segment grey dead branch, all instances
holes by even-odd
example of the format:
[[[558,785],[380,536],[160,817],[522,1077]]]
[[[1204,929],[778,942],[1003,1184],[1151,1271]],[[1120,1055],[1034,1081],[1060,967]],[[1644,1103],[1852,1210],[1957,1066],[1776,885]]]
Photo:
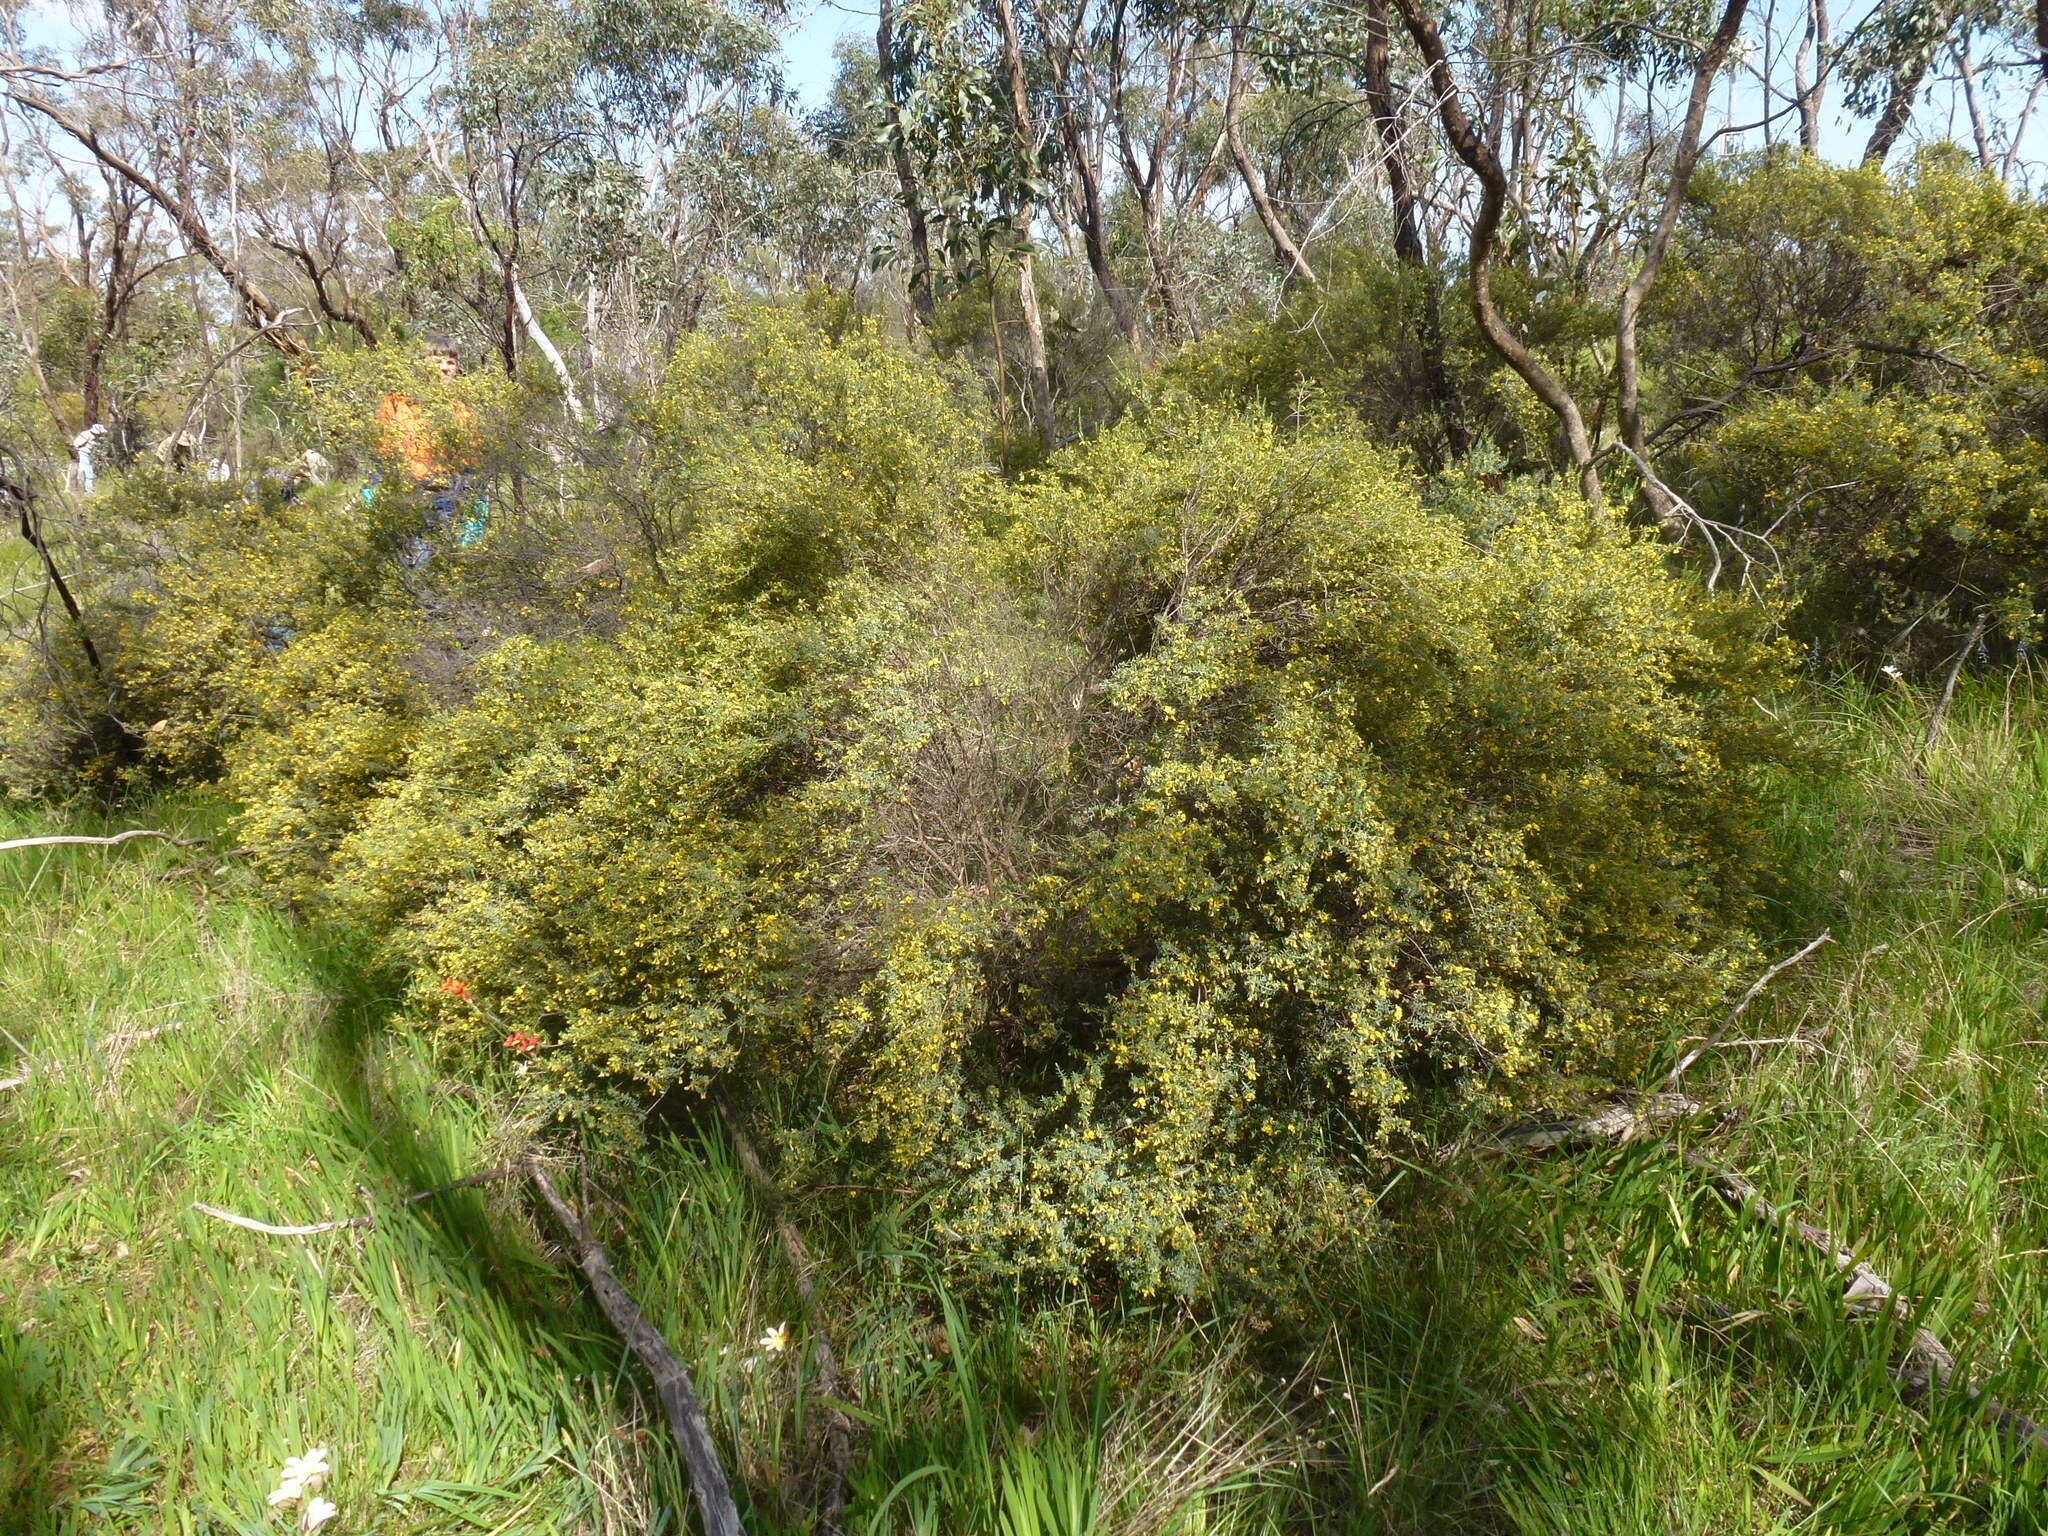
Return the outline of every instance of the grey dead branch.
[[[531,1161],[526,1170],[537,1192],[569,1239],[573,1257],[585,1275],[598,1306],[653,1380],[677,1448],[683,1458],[706,1536],[743,1536],[742,1526],[699,1399],[689,1375],[611,1271],[605,1252],[577,1212],[561,1198],[539,1162]]]
[[[1667,1093],[1675,1090],[1685,1073],[1704,1055],[1724,1043],[1750,1004],[1776,977],[1800,963],[1832,940],[1831,931],[1824,931],[1799,950],[1769,967],[1744,992],[1720,1027],[1680,1059],[1665,1077],[1661,1086]]]
[[[117,847],[137,839],[160,839],[180,847],[201,846],[205,840],[184,837],[158,829],[137,828],[104,837],[72,834],[38,836],[0,841],[0,852],[63,846],[90,846],[108,848]]]
[[[1989,1394],[1962,1370],[1952,1350],[1934,1332],[1918,1324],[1915,1307],[1877,1269],[1857,1256],[1858,1250],[1828,1229],[1803,1219],[1792,1207],[1770,1202],[1750,1179],[1696,1147],[1680,1149],[1671,1137],[1679,1128],[1705,1115],[1705,1105],[1676,1093],[1647,1093],[1605,1104],[1588,1116],[1518,1129],[1486,1145],[1489,1151],[1534,1154],[1654,1142],[1677,1154],[1685,1166],[1699,1172],[1727,1205],[1753,1222],[1784,1233],[1827,1257],[1844,1279],[1843,1303],[1850,1312],[1891,1316],[1913,1330],[1891,1367],[1902,1399],[1917,1405],[1944,1391],[1956,1390],[2022,1455],[2048,1449],[2048,1427]]]

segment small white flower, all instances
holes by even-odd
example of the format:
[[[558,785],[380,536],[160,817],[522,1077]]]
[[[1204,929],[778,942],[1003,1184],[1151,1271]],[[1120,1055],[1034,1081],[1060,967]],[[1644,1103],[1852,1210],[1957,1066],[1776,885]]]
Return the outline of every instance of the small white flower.
[[[323,1497],[314,1496],[307,1502],[301,1518],[300,1531],[309,1533],[313,1532],[337,1513],[337,1506]]]
[[[288,1458],[280,1475],[279,1486],[268,1495],[268,1502],[271,1507],[296,1503],[317,1488],[331,1473],[327,1448],[315,1447],[301,1456]]]
[[[777,1325],[766,1332],[758,1342],[758,1347],[768,1354],[778,1354],[787,1350],[790,1342],[789,1328],[787,1323]]]
[[[1903,675],[1899,667],[1892,663],[1888,663],[1882,666],[1881,670],[1884,675],[1894,681],[1900,681]]]

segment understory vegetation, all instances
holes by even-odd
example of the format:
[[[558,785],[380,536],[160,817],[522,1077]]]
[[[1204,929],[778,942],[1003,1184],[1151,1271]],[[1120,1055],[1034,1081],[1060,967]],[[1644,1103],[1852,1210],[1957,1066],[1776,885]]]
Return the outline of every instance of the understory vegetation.
[[[1107,1279],[1190,1297],[1238,1283],[1260,1289],[1371,1232],[1373,1189],[1439,1118],[1501,1108],[1639,1064],[1671,1009],[1714,999],[1748,966],[1762,775],[1793,750],[1769,711],[1788,669],[1750,608],[1667,573],[1653,540],[1598,530],[1547,495],[1426,510],[1394,461],[1337,421],[1288,430],[1172,396],[1013,484],[975,465],[971,415],[934,409],[946,382],[856,323],[837,336],[799,313],[761,310],[723,336],[692,340],[655,402],[654,530],[639,549],[612,528],[610,574],[566,603],[522,542],[396,563],[381,498],[207,499],[187,508],[143,475],[104,505],[99,629],[132,711],[154,720],[125,755],[45,731],[65,770],[128,778],[214,765],[243,808],[238,830],[259,869],[407,979],[409,1008],[450,1047],[486,1056],[509,1028],[531,1039],[534,1095],[599,1148],[628,1144],[649,1101],[723,1081],[755,1100],[809,1106],[786,1126],[785,1155],[840,1182],[910,1181],[961,1276]],[[68,678],[30,671],[17,719],[47,719]],[[150,528],[170,507],[179,536],[158,543]],[[544,563],[576,540],[544,529]]]
[[[2048,383],[2048,1],[882,0],[867,14],[759,0],[0,1],[0,1532],[666,1532],[732,1536],[1222,1536],[2032,1531],[2048,1527],[2042,936],[2048,881]]]
[[[771,1225],[716,1126],[678,1107],[586,1193],[623,1276],[696,1376],[735,1473],[750,1531],[808,1530],[817,1403],[806,1387],[808,1325],[836,1338],[859,1417],[848,1529],[863,1532],[1511,1532],[2035,1530],[2048,1489],[1961,1393],[1907,1406],[1886,1369],[1906,1324],[1844,1310],[1833,1268],[1807,1246],[1731,1211],[1670,1142],[1538,1157],[1487,1151],[1487,1124],[1393,1168],[1380,1241],[1318,1271],[1314,1299],[1249,1295],[1227,1310],[1027,1288],[963,1297],[918,1206],[811,1194],[796,1205],[824,1291],[807,1326]],[[650,1399],[515,1191],[498,1185],[406,1200],[529,1146],[538,1107],[514,1058],[451,1080],[422,1035],[387,1025],[402,1000],[366,985],[359,951],[281,915],[215,843],[15,853],[0,874],[0,1022],[12,1087],[0,1127],[0,1202],[4,1202],[0,1505],[18,1530],[258,1530],[277,1466],[311,1443],[331,1448],[333,1497],[349,1527],[397,1532],[671,1530],[685,1494]],[[1835,942],[1766,992],[1685,1083],[1710,1108],[1683,1136],[1846,1239],[1891,1278],[1985,1388],[2024,1406],[2048,1391],[2042,1209],[2041,928],[2048,883],[2048,755],[2039,690],[2026,676],[1965,689],[1928,755],[1924,697],[1834,693],[1808,709],[1833,768],[1779,784],[1766,937],[1784,949],[1826,927]],[[291,1239],[252,1233],[192,1209],[194,1202],[276,1224],[374,1215],[374,1225]],[[204,803],[157,802],[150,823],[192,837],[218,836],[222,814]]]

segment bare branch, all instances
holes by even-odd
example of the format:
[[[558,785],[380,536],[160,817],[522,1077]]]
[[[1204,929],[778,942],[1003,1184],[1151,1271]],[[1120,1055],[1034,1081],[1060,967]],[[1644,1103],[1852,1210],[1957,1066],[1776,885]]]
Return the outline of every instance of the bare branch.
[[[1703,1055],[1723,1042],[1752,1001],[1780,974],[1803,961],[1819,949],[1832,941],[1831,931],[1824,931],[1795,953],[1775,963],[1759,976],[1743,994],[1720,1027],[1678,1061],[1664,1079],[1661,1086],[1666,1092],[1674,1090],[1682,1077]]]

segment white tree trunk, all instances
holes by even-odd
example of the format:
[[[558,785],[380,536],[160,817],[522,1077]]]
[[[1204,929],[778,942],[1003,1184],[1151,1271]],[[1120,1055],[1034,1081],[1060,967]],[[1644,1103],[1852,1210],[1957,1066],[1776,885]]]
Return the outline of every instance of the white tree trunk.
[[[585,411],[565,359],[534,316],[518,274],[511,275],[512,295],[517,315],[526,334],[547,361],[558,379],[571,417],[580,425],[585,419]]]

